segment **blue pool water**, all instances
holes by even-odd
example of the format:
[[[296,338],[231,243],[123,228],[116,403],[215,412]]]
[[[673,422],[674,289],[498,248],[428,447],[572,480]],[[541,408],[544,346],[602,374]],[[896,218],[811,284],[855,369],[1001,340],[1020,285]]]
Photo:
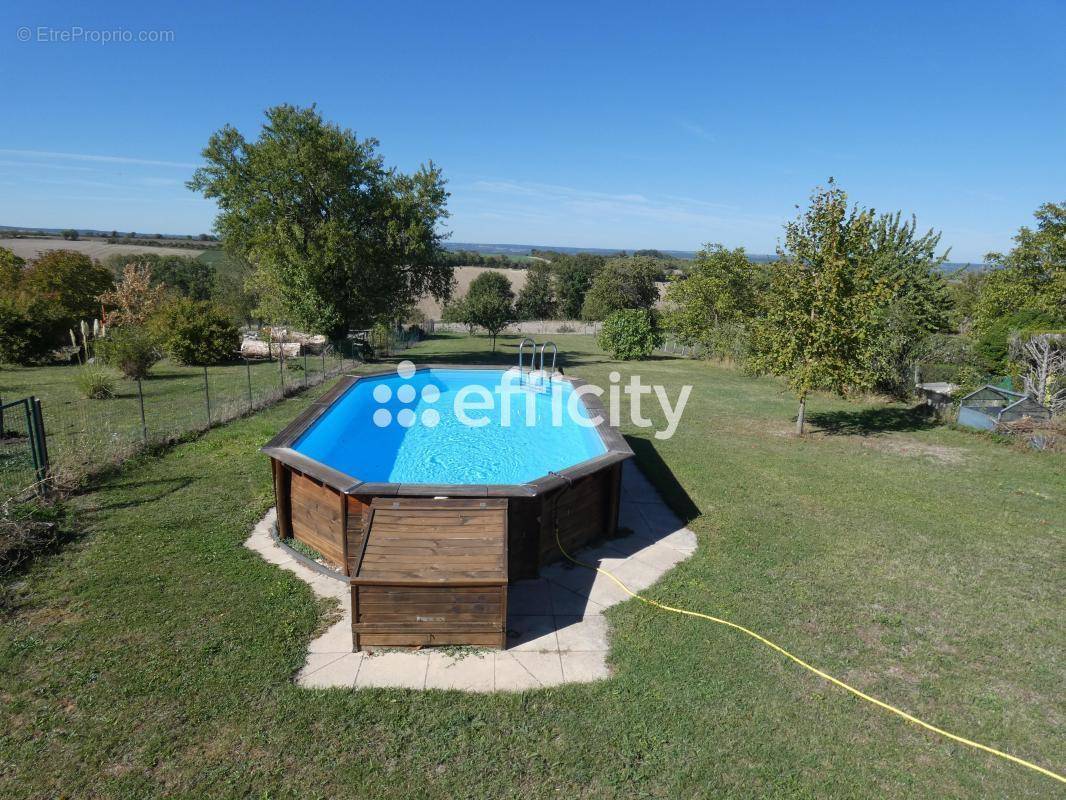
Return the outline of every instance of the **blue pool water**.
[[[298,452],[359,480],[373,482],[463,484],[521,484],[606,453],[599,433],[572,418],[569,409],[576,408],[579,419],[589,421],[583,405],[567,381],[555,381],[552,393],[532,391],[502,370],[437,369],[418,371],[408,378],[395,374],[358,380],[292,445]],[[466,419],[485,422],[476,427],[466,425],[456,410],[455,401],[461,392],[467,399]]]

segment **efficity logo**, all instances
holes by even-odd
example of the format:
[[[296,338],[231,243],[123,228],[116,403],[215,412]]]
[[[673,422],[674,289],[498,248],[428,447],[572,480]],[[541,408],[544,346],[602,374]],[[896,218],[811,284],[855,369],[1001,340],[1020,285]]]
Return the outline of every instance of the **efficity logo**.
[[[531,427],[546,423],[556,427],[572,424],[591,429],[605,423],[617,428],[623,419],[623,406],[628,403],[628,421],[638,428],[654,428],[657,420],[644,416],[644,400],[651,396],[657,401],[664,426],[654,432],[654,437],[661,440],[670,439],[676,432],[693,387],[687,384],[680,388],[676,401],[672,403],[665,386],[643,383],[638,374],[632,374],[624,384],[620,372],[612,371],[608,377],[610,382],[607,388],[588,383],[573,387],[566,381],[539,374],[532,375],[512,369],[505,372],[499,384],[491,388],[481,384],[466,384],[451,393],[451,413],[462,426],[477,428],[496,423],[505,428],[516,424]],[[384,428],[394,424],[409,429],[417,424],[432,428],[441,423],[441,411],[434,407],[444,396],[436,385],[428,384],[419,389],[410,382],[416,373],[416,366],[408,360],[397,365],[396,375],[405,382],[397,386],[382,381],[371,391],[376,404],[372,419],[377,427]],[[582,399],[586,394],[605,399],[606,418],[601,414],[589,414]]]
[[[427,427],[434,427],[440,423],[440,413],[434,408],[426,408],[417,416],[413,407],[419,394],[415,386],[405,382],[396,388],[395,399],[405,406],[397,411],[395,415],[387,407],[378,407],[373,414],[373,421],[376,426],[385,428],[394,422],[404,428],[410,428],[418,422]],[[380,383],[373,389],[373,397],[379,406],[383,406],[393,400],[393,389],[389,384]],[[435,385],[426,385],[421,391],[421,399],[424,403],[432,405],[440,399],[441,392]],[[409,381],[416,373],[415,364],[405,360],[399,364],[396,371],[398,376],[405,381]]]

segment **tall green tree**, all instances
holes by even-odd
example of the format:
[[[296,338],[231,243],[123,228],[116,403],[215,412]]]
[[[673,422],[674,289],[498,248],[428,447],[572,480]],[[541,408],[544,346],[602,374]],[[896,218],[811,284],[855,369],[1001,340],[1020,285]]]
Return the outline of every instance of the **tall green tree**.
[[[660,297],[656,281],[661,277],[661,265],[652,258],[642,257],[610,258],[597,273],[585,297],[581,311],[582,319],[589,321],[604,320],[614,312],[623,309],[651,309]]]
[[[497,335],[508,325],[515,320],[514,295],[510,282],[506,276],[497,271],[487,271],[478,276],[471,284],[459,307],[460,319],[468,325],[484,328],[492,337],[492,349],[494,352]]]
[[[888,295],[877,311],[878,322],[870,366],[875,375],[874,386],[879,391],[899,396],[909,395],[912,391],[913,366],[926,350],[926,340],[930,335],[948,330],[952,320],[952,299],[941,267],[947,258],[947,251],[938,253],[940,234],[931,230],[919,235],[916,218],[904,221],[898,213],[876,216],[871,229],[870,256],[875,280],[887,287]]]
[[[666,322],[682,342],[713,347],[717,345],[723,326],[750,324],[756,315],[765,272],[748,259],[743,248],[729,250],[718,244],[707,244],[697,255],[685,275],[674,277],[667,290],[668,318]]]
[[[565,255],[552,253],[550,254],[559,314],[564,319],[580,319],[585,297],[591,286],[596,275],[603,267],[606,260],[603,256],[587,253],[579,253],[572,255]],[[533,251],[536,256],[539,251]]]
[[[112,272],[84,253],[68,250],[50,250],[39,256],[24,273],[20,286],[20,291],[31,296],[53,300],[62,311],[65,327],[74,327],[82,320],[89,320],[100,317],[100,295],[114,286]]]
[[[556,312],[556,300],[553,286],[551,266],[543,262],[536,262],[528,268],[526,282],[519,293],[515,307],[517,318],[524,320],[531,320],[552,319]]]
[[[778,251],[779,259],[771,265],[771,281],[765,301],[765,314],[755,326],[750,364],[756,371],[785,376],[799,403],[796,426],[798,435],[804,432],[807,396],[813,389],[831,390],[843,395],[873,387],[875,375],[870,368],[879,319],[878,310],[891,295],[887,282],[878,277],[870,251],[875,220],[872,211],[848,208],[846,193],[830,181],[828,188],[814,192],[809,207],[785,228],[785,246]]]
[[[990,272],[984,282],[974,312],[974,329],[980,335],[1005,316],[1027,309],[1035,309],[1055,317],[1066,315],[1066,203],[1046,203],[1038,208],[1034,215],[1037,221],[1036,229],[1022,227],[1014,238],[1015,246],[1006,254],[995,252],[986,255],[986,260],[998,269]]]
[[[323,120],[315,109],[282,104],[266,110],[266,121],[257,140],[249,141],[230,125],[213,134],[202,154],[206,164],[195,172],[187,186],[218,202],[220,210],[215,227],[228,250],[250,262],[262,276],[257,287],[276,293],[276,304],[294,325],[339,338],[351,327],[366,328],[380,321],[390,321],[424,294],[446,299],[451,289],[452,268],[442,256],[439,225],[447,215],[445,182],[439,169],[430,162],[409,175],[384,165],[375,139],[359,139],[353,132]]]

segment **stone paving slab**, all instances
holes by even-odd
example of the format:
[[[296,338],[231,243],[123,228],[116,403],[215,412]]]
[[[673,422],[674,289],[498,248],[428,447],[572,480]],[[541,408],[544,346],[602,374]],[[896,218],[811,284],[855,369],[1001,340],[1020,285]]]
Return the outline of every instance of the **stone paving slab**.
[[[473,650],[459,654],[441,649],[352,653],[350,591],[347,582],[326,576],[293,559],[270,535],[276,516],[273,508],[256,526],[244,545],[268,562],[303,579],[318,596],[335,598],[341,617],[309,644],[305,665],[296,676],[296,684],[308,688],[385,688],[458,690],[471,692],[520,691],[608,678],[609,627],[603,611],[631,597],[603,574],[567,563],[554,564],[542,570],[540,579],[512,583],[508,590],[508,645],[505,651]],[[632,462],[624,462],[620,525],[628,534],[573,554],[580,560],[609,570],[634,591],[642,591],[655,583],[664,573],[696,552],[697,539],[665,504],[649,481]]]

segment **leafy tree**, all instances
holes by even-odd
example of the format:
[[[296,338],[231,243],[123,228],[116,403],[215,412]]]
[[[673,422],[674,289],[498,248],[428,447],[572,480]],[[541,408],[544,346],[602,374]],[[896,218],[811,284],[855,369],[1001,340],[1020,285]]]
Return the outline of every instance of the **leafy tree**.
[[[729,250],[718,244],[707,244],[695,258],[686,276],[673,279],[666,292],[669,311],[668,324],[681,341],[689,345],[699,343],[723,355],[734,349],[733,342],[743,334],[743,327],[757,315],[759,293],[765,272],[748,259],[743,248]]]
[[[662,346],[662,335],[656,312],[652,309],[622,309],[613,312],[605,319],[597,340],[598,345],[612,355],[614,359],[627,360],[647,357],[658,347]]]
[[[25,265],[25,261],[10,250],[0,247],[0,295],[13,296],[22,281]]]
[[[988,274],[985,270],[961,270],[947,276],[947,289],[952,301],[955,325],[964,330],[969,331],[979,300],[982,289]]]
[[[584,320],[603,320],[615,311],[623,309],[650,309],[658,299],[659,293],[656,281],[661,275],[661,270],[654,260],[644,257],[610,258],[596,275],[584,299],[581,314]]]
[[[113,286],[113,279],[110,271],[83,253],[67,250],[52,250],[44,253],[34,261],[22,278],[20,290],[33,297],[54,299],[62,310],[66,323],[60,326],[64,329],[75,326],[81,319],[91,319],[99,316],[99,296]]]
[[[856,208],[849,211],[846,194],[831,181],[828,188],[813,193],[809,208],[785,227],[785,247],[779,250],[779,259],[771,265],[771,282],[765,301],[765,314],[754,327],[750,366],[757,371],[784,376],[799,400],[796,433],[804,433],[806,398],[813,389],[827,389],[843,395],[873,387],[875,376],[870,368],[879,317],[878,310],[890,295],[889,287],[877,277],[870,253],[874,213]]]
[[[132,326],[143,326],[162,304],[166,297],[166,291],[164,286],[154,283],[150,267],[146,264],[131,264],[124,266],[121,278],[114,288],[100,295],[100,302],[109,308],[106,317],[108,325],[113,327]]]
[[[1058,314],[1038,308],[1026,308],[1003,316],[984,328],[976,340],[975,351],[984,370],[991,373],[999,374],[1010,372],[1010,349],[1012,336],[1021,335],[1028,339],[1028,335],[1057,329],[1066,324],[1066,313]]]
[[[58,344],[57,339],[65,321],[62,315],[62,310],[55,301],[37,297],[18,297],[10,295],[0,295],[0,363],[30,364],[44,359]]]
[[[606,260],[603,256],[586,253],[580,253],[573,255],[565,255],[550,253],[546,257],[550,259],[555,281],[555,289],[560,317],[567,319],[576,319],[580,318],[586,294],[589,290],[597,273],[603,266]],[[536,256],[540,251],[533,251]]]
[[[211,297],[219,307],[225,310],[237,324],[250,324],[255,317],[259,298],[256,294],[252,267],[246,260],[226,254],[214,272],[214,281],[211,292]]]
[[[151,369],[161,358],[160,348],[151,332],[141,325],[125,325],[108,329],[106,336],[96,340],[96,355],[105,363],[118,369],[126,378],[139,379],[147,377]]]
[[[871,370],[875,373],[874,385],[879,391],[904,397],[912,391],[912,371],[922,352],[924,340],[933,333],[946,331],[950,326],[952,311],[951,297],[941,267],[948,253],[937,253],[941,235],[931,230],[919,236],[915,218],[905,223],[898,213],[881,215],[874,220],[871,231],[870,256],[875,280],[888,288],[888,295],[877,311],[878,323],[872,347]]]
[[[1045,203],[1035,213],[1037,224],[1036,231],[1023,226],[1014,238],[1015,245],[1007,254],[989,253],[985,259],[1000,269],[990,272],[984,282],[974,312],[974,329],[981,334],[1003,317],[1026,308],[1038,309],[1053,315],[1059,315],[1066,311],[1066,204]]]
[[[165,352],[178,363],[189,365],[209,365],[232,360],[238,350],[240,338],[238,329],[224,312],[211,302],[193,300],[182,297],[175,297],[154,314],[150,321],[150,330]]]
[[[75,241],[79,239],[79,234],[77,230],[73,229],[67,229],[62,231],[61,235],[64,240]]]
[[[150,268],[152,277],[154,283],[163,285],[187,297],[202,300],[210,299],[215,279],[215,268],[195,257],[168,254],[144,253],[135,255],[136,262]],[[131,260],[130,255],[116,254],[106,259],[105,264],[117,274],[121,274],[122,270]]]
[[[466,325],[468,331],[471,335],[475,332],[477,325],[469,321],[465,302],[466,298],[452,298],[445,302],[442,308],[441,316],[444,323],[456,323]]]
[[[469,325],[483,327],[492,337],[492,348],[494,352],[497,335],[515,319],[514,296],[510,282],[506,276],[497,271],[486,271],[473,280],[461,305],[462,320]]]
[[[374,139],[359,140],[353,132],[324,121],[315,109],[281,105],[266,110],[266,122],[257,141],[248,141],[229,125],[215,133],[202,153],[207,165],[196,171],[188,187],[218,201],[221,211],[215,224],[228,249],[252,263],[266,277],[258,285],[276,293],[279,305],[294,324],[339,338],[351,327],[368,328],[378,321],[391,321],[404,308],[427,293],[442,299],[450,293],[452,269],[440,256],[442,237],[437,227],[444,218],[447,195],[440,170],[431,163],[408,175],[384,166]]]
[[[526,282],[519,294],[515,307],[517,318],[524,320],[535,320],[550,319],[554,317],[556,306],[556,300],[552,280],[552,269],[547,263],[537,262],[528,268]]]

